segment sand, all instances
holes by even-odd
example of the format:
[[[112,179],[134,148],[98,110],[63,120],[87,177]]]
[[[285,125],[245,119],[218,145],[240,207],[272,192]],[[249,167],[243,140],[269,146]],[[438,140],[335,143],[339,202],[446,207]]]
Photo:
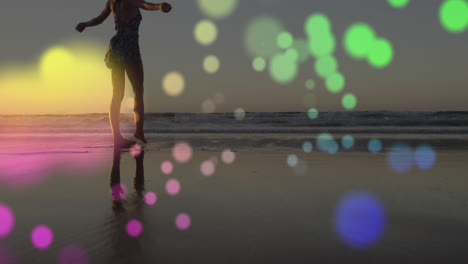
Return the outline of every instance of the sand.
[[[38,147],[33,156],[47,157],[51,164],[33,185],[24,185],[2,181],[0,188],[0,202],[8,205],[15,212],[16,224],[11,234],[0,241],[0,255],[14,263],[56,263],[64,248],[73,245],[83,249],[85,256],[77,255],[91,263],[359,263],[467,263],[468,236],[467,147],[468,137],[461,135],[354,135],[357,140],[354,148],[331,154],[317,150],[314,136],[299,134],[226,134],[220,135],[210,134],[147,135],[150,142],[145,148],[145,153],[139,164],[130,152],[122,152],[120,164],[113,162],[114,157],[108,134],[92,138],[86,135],[69,140],[70,136],[21,139],[21,135],[2,137],[3,150],[20,149],[19,143]],[[386,223],[381,236],[364,248],[356,248],[345,241],[336,228],[337,206],[345,196],[354,192],[363,192],[374,195],[382,205]],[[406,173],[395,173],[388,164],[388,149],[396,142],[405,142],[414,147],[424,143],[433,146],[437,153],[437,161],[430,170],[422,170],[415,165]],[[35,249],[30,240],[31,229],[40,224],[48,225],[52,230],[55,238],[49,248],[42,250]],[[117,181],[117,168],[120,168],[120,182],[129,190],[126,199],[120,204],[112,201],[109,177],[114,164],[113,183]],[[175,163],[171,148],[179,141],[187,141],[193,148],[193,155],[188,163]],[[137,238],[127,235],[126,226],[131,219],[138,219],[144,228]],[[367,151],[367,143],[370,137],[382,138],[383,150],[375,155]],[[190,215],[191,225],[187,230],[181,230],[174,224],[179,213]],[[170,178],[180,181],[180,193],[173,196],[166,193],[165,184]],[[214,175],[204,176],[200,170],[201,162],[208,160],[216,162]],[[237,155],[233,164],[225,164],[221,158],[222,151],[229,148]],[[170,175],[162,174],[160,167],[165,160],[173,162],[174,168]],[[144,193],[155,192],[158,200],[153,206],[145,204]],[[304,153],[301,146],[304,140],[311,140],[315,147],[311,153]],[[290,154],[296,154],[300,161],[297,167],[288,166],[287,159]],[[3,151],[2,158],[16,156]]]

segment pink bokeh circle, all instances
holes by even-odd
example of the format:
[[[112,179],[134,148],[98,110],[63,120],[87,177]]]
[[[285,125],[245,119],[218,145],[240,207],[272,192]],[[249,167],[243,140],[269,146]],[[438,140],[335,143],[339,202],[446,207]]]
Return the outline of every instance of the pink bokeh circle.
[[[189,215],[185,213],[181,213],[176,216],[176,218],[175,223],[178,229],[181,230],[187,230],[191,225],[191,219]]]
[[[88,256],[85,250],[76,245],[70,245],[61,249],[61,250],[58,256],[57,263],[60,264],[88,264],[89,262]]]
[[[180,163],[185,163],[189,161],[191,159],[192,155],[192,149],[190,145],[188,143],[184,142],[179,142],[173,147],[172,152],[172,153],[174,160]]]
[[[135,219],[132,219],[127,223],[126,228],[128,235],[132,237],[136,237],[140,236],[143,230],[143,227],[140,221]]]
[[[228,164],[232,164],[235,160],[236,156],[234,152],[233,153],[230,149],[226,149],[228,150],[223,151],[222,155],[222,159],[224,163]]]
[[[139,144],[135,144],[130,148],[130,152],[133,157],[136,157],[140,155],[142,151],[142,149],[140,145]]]
[[[51,229],[48,226],[44,225],[37,225],[33,230],[31,234],[31,241],[35,248],[42,250],[49,248],[53,241],[53,233]]]
[[[154,205],[157,201],[157,197],[155,193],[153,192],[149,192],[147,193],[146,193],[144,198],[147,205]]]
[[[172,196],[177,195],[180,191],[181,188],[180,183],[178,180],[174,179],[171,179],[166,182],[166,190],[168,194]]]
[[[168,175],[172,173],[173,169],[173,164],[169,161],[164,161],[161,165],[161,171],[166,175]]]
[[[14,227],[15,223],[15,219],[13,211],[6,205],[4,204],[0,204],[0,238],[4,238],[8,236],[12,231]]]
[[[120,202],[126,199],[128,192],[126,186],[122,184],[116,184],[111,187],[111,195],[113,200],[119,202]]]
[[[200,169],[201,173],[205,176],[212,176],[214,174],[215,170],[215,165],[213,161],[209,160],[202,162]]]

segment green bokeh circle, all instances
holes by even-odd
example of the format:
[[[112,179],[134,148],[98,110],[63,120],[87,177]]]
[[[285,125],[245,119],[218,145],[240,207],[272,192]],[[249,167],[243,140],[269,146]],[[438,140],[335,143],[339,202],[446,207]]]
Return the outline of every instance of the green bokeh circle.
[[[342,99],[342,104],[344,108],[348,110],[352,110],[356,107],[357,103],[357,99],[355,95],[351,93],[348,93],[344,95]]]
[[[388,2],[392,7],[397,8],[402,8],[407,6],[409,2],[409,0],[388,0]]]
[[[244,42],[247,50],[252,57],[257,57],[270,58],[274,55],[281,51],[277,44],[277,38],[280,33],[284,31],[283,26],[276,18],[267,16],[261,16],[255,18],[249,23],[245,32],[244,38]]]
[[[206,72],[210,74],[214,74],[214,73],[218,72],[218,71],[220,67],[220,63],[219,58],[213,55],[210,55],[205,58],[203,62],[203,67]]]
[[[320,57],[330,55],[334,52],[336,45],[335,39],[333,35],[329,32],[321,32],[321,34],[311,36],[309,40],[309,49],[310,53],[316,57]]]
[[[316,13],[311,15],[306,19],[305,26],[305,30],[306,34],[310,37],[310,36],[321,35],[323,32],[330,33],[331,29],[331,24],[329,18],[325,15],[320,13]]]
[[[330,93],[338,93],[342,91],[344,89],[345,85],[345,80],[344,76],[340,73],[337,73],[337,72],[328,76],[328,77],[326,80],[326,86]]]
[[[253,61],[252,65],[255,71],[260,72],[264,71],[266,67],[266,60],[261,57],[256,57]]]
[[[392,61],[394,52],[393,53],[393,48],[389,41],[385,39],[377,39],[372,45],[369,51],[368,56],[368,61],[370,65],[376,68],[383,68],[389,65]]]
[[[312,80],[307,80],[305,84],[306,88],[309,90],[313,90],[315,87],[315,82]]]
[[[307,41],[303,39],[295,39],[292,47],[298,52],[298,63],[303,63],[308,60],[310,53],[309,54],[309,49]]]
[[[308,117],[313,120],[313,119],[317,119],[319,115],[319,111],[315,108],[312,108],[308,110]]]
[[[344,47],[348,54],[352,57],[356,59],[362,59],[366,58],[369,51],[371,47],[375,40],[375,33],[371,26],[367,24],[363,23],[357,23],[350,26],[345,33],[344,38]]]
[[[287,49],[291,47],[293,43],[293,37],[291,33],[287,32],[283,32],[279,34],[277,38],[277,45],[282,49]]]
[[[225,18],[229,16],[234,12],[237,7],[239,3],[239,0],[198,0],[197,2],[199,7],[203,14],[209,17],[216,19],[221,19]]]
[[[439,12],[439,19],[444,29],[452,33],[459,33],[463,32],[467,29],[468,25],[468,2],[464,0],[445,0],[441,6]]]
[[[271,59],[269,67],[270,76],[271,76],[273,80],[281,84],[285,84],[289,83],[294,80],[297,75],[297,71],[298,71],[296,62],[284,54],[278,54]]]
[[[207,46],[213,44],[216,40],[218,35],[218,31],[217,27],[212,21],[208,20],[205,19],[198,22],[195,27],[194,32],[194,36],[198,43],[202,45]]]
[[[316,61],[315,65],[315,69],[318,76],[325,78],[334,73],[337,71],[338,65],[337,60],[332,56],[323,56]]]

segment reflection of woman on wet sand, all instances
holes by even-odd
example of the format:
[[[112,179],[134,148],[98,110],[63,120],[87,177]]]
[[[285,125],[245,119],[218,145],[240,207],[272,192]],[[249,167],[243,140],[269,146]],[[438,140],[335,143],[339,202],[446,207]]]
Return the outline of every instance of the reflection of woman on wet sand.
[[[131,83],[135,95],[134,110],[134,114],[136,126],[134,137],[146,143],[143,130],[144,117],[143,88],[143,67],[139,48],[138,35],[139,26],[142,19],[140,9],[152,11],[160,10],[165,13],[169,12],[172,8],[168,3],[157,4],[149,3],[142,0],[107,0],[105,7],[99,16],[87,22],[80,23],[76,26],[76,30],[81,32],[87,27],[95,26],[101,24],[112,12],[114,16],[117,33],[110,41],[109,49],[105,57],[106,66],[111,69],[111,73],[113,88],[113,95],[110,108],[110,120],[115,146],[127,148],[132,146],[136,142],[122,138],[120,131],[120,110],[125,88],[125,71]]]
[[[141,220],[144,224],[144,217],[143,213],[144,205],[144,169],[143,165],[144,153],[143,151],[135,157],[136,165],[134,180],[134,187],[135,191],[133,196],[128,200],[129,204],[122,200],[126,198],[123,189],[119,188],[121,185],[120,162],[122,153],[120,148],[115,148],[110,176],[110,183],[112,195],[112,205],[113,215],[107,224],[106,229],[110,229],[111,233],[110,238],[110,244],[111,252],[108,261],[99,263],[148,263],[148,257],[144,253],[141,240],[137,240],[131,237],[125,232],[128,221],[132,219],[136,219]]]

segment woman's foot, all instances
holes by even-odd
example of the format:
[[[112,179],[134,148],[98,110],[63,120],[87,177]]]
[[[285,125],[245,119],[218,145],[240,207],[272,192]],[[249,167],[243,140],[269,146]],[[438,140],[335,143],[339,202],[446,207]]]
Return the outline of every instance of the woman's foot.
[[[143,133],[137,132],[135,132],[134,137],[140,140],[144,143],[146,144],[147,142],[146,138],[145,138]]]
[[[114,141],[114,147],[116,147],[124,149],[131,148],[134,144],[135,146],[136,142],[131,140],[128,140],[122,137],[115,140]]]

